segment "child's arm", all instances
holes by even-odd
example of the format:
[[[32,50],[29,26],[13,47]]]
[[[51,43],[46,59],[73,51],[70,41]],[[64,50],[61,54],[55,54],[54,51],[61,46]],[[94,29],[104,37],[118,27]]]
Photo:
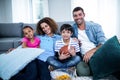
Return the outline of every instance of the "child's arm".
[[[75,56],[76,54],[76,52],[75,47],[71,46],[70,47],[69,52],[71,56]]]
[[[71,56],[68,54],[70,53],[66,54],[61,54],[63,53],[59,54],[60,53],[55,51],[55,57],[57,57],[57,59],[62,60],[66,59]]]
[[[26,43],[27,42],[22,42],[22,48],[27,48]]]
[[[8,53],[17,48],[11,48],[5,53]]]
[[[72,56],[68,53],[64,54],[64,52],[62,52],[62,53],[58,55],[58,59],[61,60],[67,59],[68,58]]]
[[[40,48],[40,44],[39,46],[36,47],[39,48]]]

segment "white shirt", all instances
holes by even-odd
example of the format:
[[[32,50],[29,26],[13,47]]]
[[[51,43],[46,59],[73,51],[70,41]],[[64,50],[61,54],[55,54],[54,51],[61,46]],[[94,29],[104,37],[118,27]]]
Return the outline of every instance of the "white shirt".
[[[83,55],[90,50],[96,47],[95,44],[90,41],[86,34],[85,30],[79,30],[78,28],[78,38],[81,42],[82,43],[81,48],[81,52]]]

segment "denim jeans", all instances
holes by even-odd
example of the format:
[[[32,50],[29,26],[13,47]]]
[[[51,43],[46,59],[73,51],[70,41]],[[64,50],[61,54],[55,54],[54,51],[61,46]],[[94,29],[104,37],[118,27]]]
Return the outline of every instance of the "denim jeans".
[[[67,68],[72,67],[77,65],[80,61],[81,60],[79,56],[75,55],[77,56],[70,57],[67,61],[61,61],[57,59],[58,58],[54,56],[50,56],[47,60],[48,63],[56,69],[61,68]]]

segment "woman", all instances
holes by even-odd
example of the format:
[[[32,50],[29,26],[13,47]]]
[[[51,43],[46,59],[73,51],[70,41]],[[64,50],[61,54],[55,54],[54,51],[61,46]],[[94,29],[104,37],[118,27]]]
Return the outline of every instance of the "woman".
[[[52,19],[48,17],[46,17],[42,19],[37,23],[37,28],[36,30],[38,34],[38,36],[36,37],[40,38],[41,41],[40,48],[45,50],[44,53],[43,53],[40,55],[39,56],[36,60],[34,60],[27,65],[22,71],[23,72],[20,72],[9,80],[51,80],[50,71],[49,73],[48,67],[48,63],[46,61],[49,56],[53,56],[54,54],[54,42],[61,37],[58,35],[56,35],[56,33],[58,29],[58,27],[55,21]],[[37,65],[36,67],[36,63],[37,61]],[[38,76],[37,78],[37,74],[38,72]]]
[[[48,63],[46,61],[49,56],[54,56],[54,44],[56,40],[60,38],[60,36],[58,35],[56,35],[58,28],[58,27],[55,21],[52,19],[48,17],[46,17],[42,19],[37,23],[37,29],[36,30],[38,34],[38,38],[39,37],[41,41],[40,48],[45,50],[44,53],[41,54],[37,59],[38,73],[38,77],[39,75],[40,80],[51,80],[50,73],[48,69]]]

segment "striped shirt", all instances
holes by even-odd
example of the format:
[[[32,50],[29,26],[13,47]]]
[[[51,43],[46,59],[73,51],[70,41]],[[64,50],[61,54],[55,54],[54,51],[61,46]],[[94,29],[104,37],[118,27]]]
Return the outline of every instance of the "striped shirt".
[[[57,40],[55,44],[55,52],[59,52],[59,51],[61,48],[62,47],[65,45],[66,45],[63,40],[64,39],[59,39],[61,40]],[[80,52],[80,48],[78,42],[77,42],[71,38],[70,39],[69,45],[68,49],[71,45],[72,46],[74,47],[76,52]]]

